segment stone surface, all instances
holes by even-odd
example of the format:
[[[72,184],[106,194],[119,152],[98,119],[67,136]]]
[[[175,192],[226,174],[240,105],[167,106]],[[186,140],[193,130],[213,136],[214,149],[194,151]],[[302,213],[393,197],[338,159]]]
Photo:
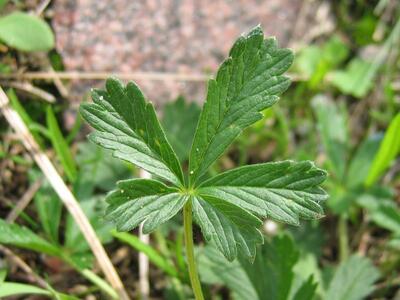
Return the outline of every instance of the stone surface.
[[[56,32],[57,48],[63,58],[67,71],[94,71],[127,72],[143,71],[152,72],[174,72],[192,74],[214,72],[227,54],[234,40],[243,32],[247,31],[256,25],[261,24],[266,35],[277,37],[281,45],[287,45],[302,2],[301,0],[272,0],[264,1],[250,0],[244,1],[186,0],[142,1],[122,0],[108,1],[86,0],[55,0],[53,6],[54,11],[53,26]],[[138,82],[150,100],[159,103],[169,100],[181,94],[192,100],[203,101],[205,83],[139,80]],[[93,82],[73,83],[73,92],[78,100]]]

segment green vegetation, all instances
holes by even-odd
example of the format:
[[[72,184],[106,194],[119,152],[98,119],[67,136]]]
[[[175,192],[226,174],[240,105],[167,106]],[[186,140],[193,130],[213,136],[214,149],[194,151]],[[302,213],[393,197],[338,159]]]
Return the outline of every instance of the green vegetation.
[[[23,120],[43,154],[49,157],[78,202],[100,241],[104,245],[132,300],[141,297],[138,253],[144,254],[150,262],[148,277],[151,298],[173,300],[177,299],[332,300],[397,299],[400,295],[400,205],[399,201],[400,105],[399,83],[400,57],[400,5],[392,1],[364,2],[335,1],[331,8],[336,24],[329,32],[320,34],[293,50],[279,47],[275,38],[266,37],[259,26],[238,38],[215,74],[208,79],[205,101],[180,96],[161,107],[152,103],[133,81],[125,83],[113,77],[106,80],[103,89],[91,89],[90,98],[81,101],[79,113],[62,94],[56,84],[37,80],[31,82],[8,78],[4,75],[36,69],[29,62],[37,55],[43,55],[54,70],[63,70],[61,57],[54,49],[54,36],[48,23],[51,13],[41,17],[19,1],[1,1],[0,34],[0,85],[6,92],[10,106]],[[54,299],[120,299],[119,292],[100,269],[93,249],[86,239],[74,217],[66,208],[51,184],[36,165],[18,137],[3,117],[0,122],[0,298],[24,299],[30,295]],[[20,89],[17,83],[30,84],[58,100],[54,103],[41,102],[43,94]],[[150,235],[149,243],[138,237],[142,233]],[[31,197],[26,206],[20,207],[25,197]],[[150,173],[150,178],[143,178],[142,169]],[[82,118],[93,128],[88,128]]]

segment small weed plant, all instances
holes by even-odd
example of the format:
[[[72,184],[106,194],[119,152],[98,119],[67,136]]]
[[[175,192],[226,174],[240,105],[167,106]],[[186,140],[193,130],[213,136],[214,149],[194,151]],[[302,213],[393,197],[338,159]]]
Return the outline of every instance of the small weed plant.
[[[190,279],[196,299],[204,299],[196,268],[192,225],[193,221],[199,225],[206,241],[212,241],[220,252],[231,262],[239,255],[254,262],[257,244],[263,244],[263,236],[260,230],[264,218],[298,226],[300,219],[319,219],[324,213],[319,203],[328,197],[320,185],[328,175],[309,161],[296,162],[292,161],[273,162],[249,165],[232,169],[212,177],[208,173],[209,168],[227,149],[243,130],[262,118],[262,111],[274,105],[291,82],[284,74],[293,62],[293,53],[288,49],[279,48],[274,38],[265,39],[261,27],[256,27],[246,35],[239,38],[232,47],[228,57],[221,65],[214,79],[209,79],[207,95],[194,136],[189,158],[189,165],[185,174],[176,154],[168,141],[151,102],[147,100],[135,83],[129,82],[126,86],[114,77],[106,81],[105,90],[92,90],[93,103],[82,103],[80,110],[83,117],[95,130],[88,138],[104,148],[112,150],[115,157],[129,162],[153,174],[153,179],[131,179],[118,182],[117,189],[108,194],[106,217],[114,222],[119,231],[130,231],[143,222],[143,232],[148,234],[183,210],[186,254]]]

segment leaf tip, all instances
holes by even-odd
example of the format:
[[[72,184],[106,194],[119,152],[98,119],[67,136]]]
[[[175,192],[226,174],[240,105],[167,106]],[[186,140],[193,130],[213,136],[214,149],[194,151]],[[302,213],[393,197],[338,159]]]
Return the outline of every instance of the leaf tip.
[[[249,31],[245,36],[248,38],[255,35],[261,36],[260,35],[264,36],[264,35],[261,24],[260,23],[258,24]]]
[[[123,82],[115,76],[110,76],[110,77],[106,79],[106,81],[105,86],[108,92],[110,92],[117,88],[118,89],[123,90],[125,89],[124,86]]]

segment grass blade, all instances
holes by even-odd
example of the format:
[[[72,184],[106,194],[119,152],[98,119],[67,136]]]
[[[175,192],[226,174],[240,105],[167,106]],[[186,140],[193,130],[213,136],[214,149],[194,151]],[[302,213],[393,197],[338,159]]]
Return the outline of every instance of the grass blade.
[[[47,106],[46,115],[47,125],[50,135],[52,144],[63,167],[68,178],[71,182],[75,182],[77,175],[77,168],[74,161],[72,154],[70,151],[68,144],[64,138],[59,126],[56,118],[51,106]]]
[[[125,232],[121,232],[113,231],[112,233],[114,237],[123,242],[128,244],[138,251],[142,252],[148,256],[150,261],[159,268],[168,274],[174,277],[178,277],[178,273],[175,267],[173,266],[163,257],[151,246],[144,243],[137,237],[131,234]]]

